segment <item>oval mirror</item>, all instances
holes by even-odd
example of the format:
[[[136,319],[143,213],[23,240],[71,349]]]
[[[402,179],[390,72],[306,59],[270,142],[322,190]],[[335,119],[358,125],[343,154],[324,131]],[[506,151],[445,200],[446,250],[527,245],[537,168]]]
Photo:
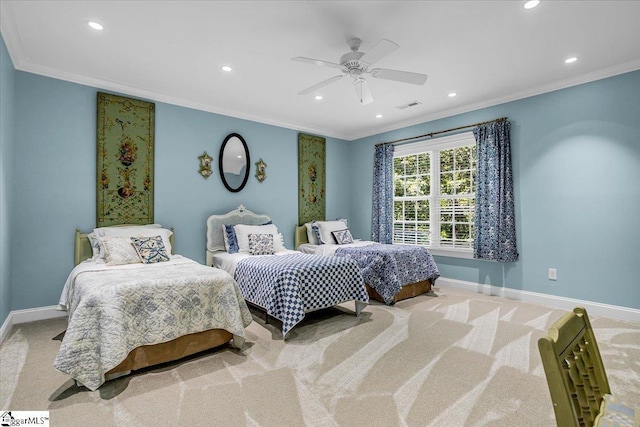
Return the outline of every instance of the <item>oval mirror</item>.
[[[238,192],[242,190],[248,180],[250,160],[249,151],[245,141],[239,134],[233,133],[226,137],[220,149],[219,162],[219,167],[220,173],[223,183],[228,190],[232,192]]]

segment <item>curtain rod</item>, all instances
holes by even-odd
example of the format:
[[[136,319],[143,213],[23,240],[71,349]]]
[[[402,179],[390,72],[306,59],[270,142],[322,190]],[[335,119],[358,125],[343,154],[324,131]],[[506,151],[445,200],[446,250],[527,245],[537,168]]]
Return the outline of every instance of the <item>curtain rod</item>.
[[[391,144],[427,137],[432,137],[435,135],[464,129],[491,123],[503,121],[507,120],[507,117],[503,117],[496,119],[477,123],[459,127],[430,133],[396,140],[387,142],[380,143],[374,144],[377,146]]]

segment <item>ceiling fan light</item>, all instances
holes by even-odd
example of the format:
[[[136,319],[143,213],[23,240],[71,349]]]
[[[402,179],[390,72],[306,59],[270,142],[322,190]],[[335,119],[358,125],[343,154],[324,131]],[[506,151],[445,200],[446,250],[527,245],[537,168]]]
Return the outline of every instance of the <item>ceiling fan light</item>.
[[[526,9],[530,9],[534,8],[539,5],[540,1],[541,0],[529,0],[524,3],[524,8]]]
[[[377,114],[375,117],[378,119],[382,118],[384,116],[381,114]]]
[[[221,67],[222,70],[226,72],[230,72],[234,69],[231,66],[225,65]]]
[[[323,98],[323,96],[321,95],[317,95],[313,98],[315,98],[315,100],[322,100]]]
[[[457,93],[456,92],[452,92],[448,94],[448,97],[452,98],[457,96]]]
[[[565,63],[568,64],[576,62],[578,58],[576,57],[570,57],[564,60]]]

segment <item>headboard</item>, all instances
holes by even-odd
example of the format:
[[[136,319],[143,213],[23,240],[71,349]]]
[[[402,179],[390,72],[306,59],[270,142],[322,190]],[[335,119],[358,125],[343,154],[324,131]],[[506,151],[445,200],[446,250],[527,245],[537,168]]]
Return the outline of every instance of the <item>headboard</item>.
[[[222,229],[222,224],[233,224],[260,225],[265,223],[271,221],[270,216],[257,214],[247,209],[241,204],[237,209],[221,215],[212,215],[207,218],[207,236],[206,259],[206,265],[212,265],[212,260],[211,255],[216,252],[222,251],[226,251],[224,243],[224,237]]]
[[[93,254],[92,248],[88,236],[89,233],[81,233],[79,229],[75,229],[74,254],[74,266],[76,266],[81,262],[87,259],[92,258]],[[169,238],[171,245],[173,254],[174,250],[174,234],[172,233]],[[173,232],[174,231],[173,227],[169,229]],[[125,224],[121,226],[125,226],[129,224]]]
[[[295,227],[294,242],[294,249],[295,247],[296,251],[301,244],[309,243],[308,238],[306,225],[303,224],[303,225]]]

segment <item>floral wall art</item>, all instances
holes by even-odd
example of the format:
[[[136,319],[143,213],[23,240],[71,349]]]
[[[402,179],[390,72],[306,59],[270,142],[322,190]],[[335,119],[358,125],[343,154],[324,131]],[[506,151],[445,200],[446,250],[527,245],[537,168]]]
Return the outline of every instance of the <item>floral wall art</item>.
[[[154,222],[154,128],[155,104],[149,102],[98,92],[97,97],[97,216],[96,221],[97,227],[119,224],[145,224]]]

